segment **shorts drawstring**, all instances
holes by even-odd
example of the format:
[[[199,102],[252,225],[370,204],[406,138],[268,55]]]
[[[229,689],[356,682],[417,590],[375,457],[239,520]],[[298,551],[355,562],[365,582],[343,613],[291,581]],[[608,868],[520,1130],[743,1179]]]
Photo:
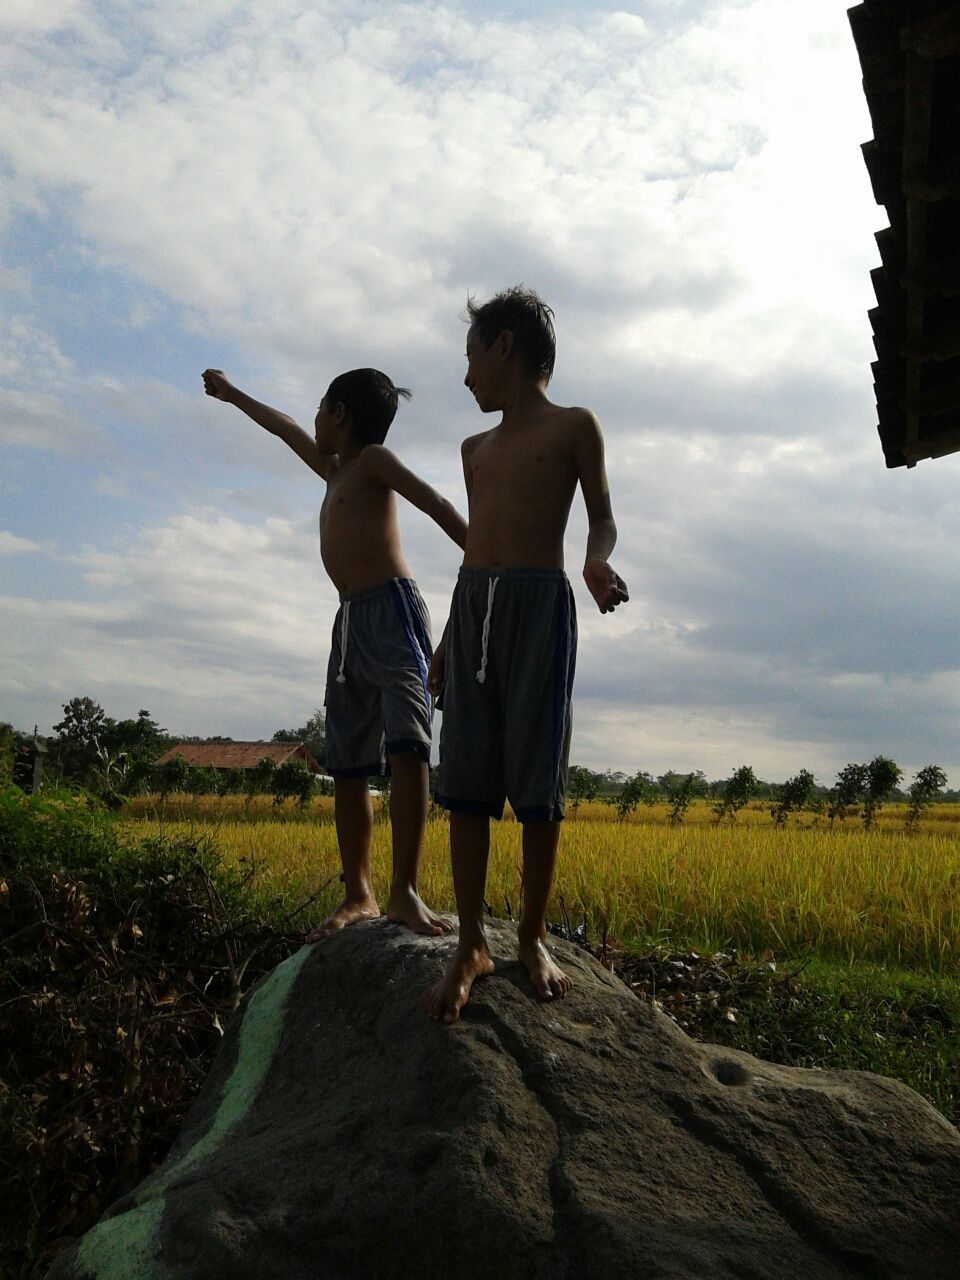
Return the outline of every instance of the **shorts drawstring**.
[[[484,684],[486,677],[486,670],[488,659],[489,636],[490,630],[494,596],[499,577],[490,578],[488,586],[488,598],[487,609],[482,628],[482,642],[481,665],[476,674],[476,681]]]
[[[341,656],[338,674],[335,681],[339,684],[347,683],[344,671],[347,649],[349,630],[350,600],[345,600],[342,605],[340,634],[341,650]]]

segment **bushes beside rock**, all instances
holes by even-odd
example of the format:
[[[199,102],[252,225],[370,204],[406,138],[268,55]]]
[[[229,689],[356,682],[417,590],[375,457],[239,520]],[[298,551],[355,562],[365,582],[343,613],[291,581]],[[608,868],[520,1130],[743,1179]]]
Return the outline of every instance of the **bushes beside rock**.
[[[96,802],[84,794],[28,797],[15,788],[5,788],[0,798],[0,1275],[38,1275],[53,1255],[96,1221],[106,1204],[141,1180],[162,1160],[219,1047],[224,1025],[244,989],[287,955],[298,941],[269,926],[253,906],[249,880],[220,866],[211,844],[203,838],[137,841]]]

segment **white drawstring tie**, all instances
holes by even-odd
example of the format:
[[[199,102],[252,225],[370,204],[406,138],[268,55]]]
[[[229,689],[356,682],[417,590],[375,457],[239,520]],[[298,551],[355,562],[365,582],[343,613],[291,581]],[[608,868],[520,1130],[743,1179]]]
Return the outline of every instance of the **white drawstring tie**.
[[[481,665],[476,674],[476,681],[483,684],[486,679],[486,670],[488,659],[489,636],[495,591],[499,578],[495,577],[490,580],[488,586],[488,600],[487,609],[482,628],[482,642]]]
[[[347,649],[349,630],[350,600],[346,600],[342,604],[340,637],[341,645],[341,655],[339,671],[335,681],[339,684],[347,683],[344,671]]]

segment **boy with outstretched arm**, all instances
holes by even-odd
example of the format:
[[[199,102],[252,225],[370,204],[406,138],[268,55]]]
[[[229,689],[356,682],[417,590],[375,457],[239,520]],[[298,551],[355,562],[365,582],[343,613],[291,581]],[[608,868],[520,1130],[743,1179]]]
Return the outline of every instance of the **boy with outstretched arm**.
[[[388,763],[392,776],[390,807],[393,841],[393,874],[386,915],[420,934],[437,935],[452,927],[428,909],[418,894],[417,871],[429,800],[428,787],[432,709],[427,679],[432,650],[429,615],[404,558],[397,524],[397,493],[431,517],[461,548],[466,544],[466,522],[449,502],[402,464],[382,443],[395,415],[399,397],[411,394],[375,369],[358,369],[334,377],[316,412],[313,438],[289,417],[234,388],[220,370],[207,369],[202,376],[207,394],[237,406],[251,419],[282,440],[328,485],[319,516],[321,555],[326,571],[341,595],[334,627],[326,684],[326,766],[335,783],[335,820],[343,869],[344,899],[306,939],[315,942],[349,924],[381,914],[371,883],[370,862],[373,817],[367,777],[383,773]]]
[[[616,542],[599,423],[589,410],[556,406],[545,395],[556,357],[552,313],[533,292],[516,286],[479,307],[470,300],[466,383],[482,413],[501,412],[499,425],[462,443],[462,458],[469,506],[467,544],[446,630],[431,665],[430,688],[442,695],[443,717],[436,802],[450,811],[451,855],[460,926],[458,946],[442,980],[425,996],[429,1016],[449,1023],[456,1020],[475,980],[494,969],[484,932],[484,900],[490,817],[499,818],[507,797],[523,829],[523,907],[518,927],[519,957],[542,1000],[565,995],[572,985],[546,947],[546,915],[563,815],[571,728],[571,697],[577,635],[573,596],[563,568],[563,538],[575,488],[581,486],[589,522],[583,578],[602,613],[629,599],[625,585],[607,562]]]

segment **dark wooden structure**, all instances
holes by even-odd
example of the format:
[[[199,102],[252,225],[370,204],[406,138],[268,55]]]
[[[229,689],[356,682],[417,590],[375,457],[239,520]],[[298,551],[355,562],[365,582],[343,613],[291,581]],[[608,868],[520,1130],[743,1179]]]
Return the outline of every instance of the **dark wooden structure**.
[[[960,450],[960,0],[867,0],[847,11],[863,72],[863,85],[875,136],[862,149],[877,202],[885,206],[890,225],[876,235],[882,265],[871,273],[878,304],[870,313],[877,358],[873,365],[879,432],[887,467],[913,466],[919,461]]]
[[[13,782],[29,793],[38,791],[43,785],[44,760],[48,753],[47,748],[39,738],[36,725],[33,738],[22,741],[15,753],[13,768]]]

